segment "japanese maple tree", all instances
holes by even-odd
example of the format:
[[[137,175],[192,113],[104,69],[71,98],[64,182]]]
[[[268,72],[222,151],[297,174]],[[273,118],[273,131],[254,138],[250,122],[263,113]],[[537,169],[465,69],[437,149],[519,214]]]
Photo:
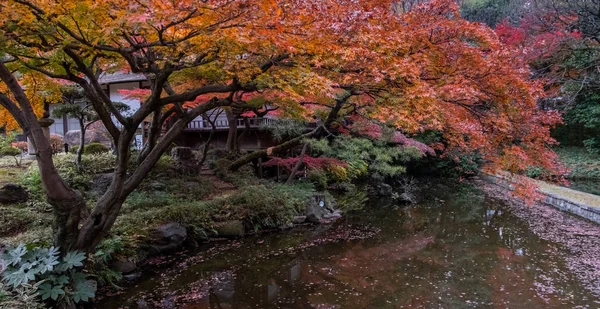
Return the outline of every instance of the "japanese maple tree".
[[[39,0],[11,0],[0,3],[0,54],[1,101],[3,121],[19,125],[36,145],[41,177],[49,202],[54,208],[57,220],[55,244],[70,249],[92,250],[107,233],[118,215],[125,199],[139,184],[172,142],[193,118],[214,108],[238,104],[240,94],[272,87],[293,97],[310,94],[317,95],[330,85],[306,65],[310,59],[325,59],[332,56],[327,47],[335,48],[335,39],[353,24],[354,11],[363,12],[363,5],[354,2],[322,1],[313,3],[302,1],[198,1],[186,0],[177,2],[157,0],[128,1],[118,0],[48,2]],[[80,86],[116,145],[117,158],[110,187],[94,206],[89,217],[84,216],[86,206],[80,194],[67,186],[54,167],[49,147],[38,124],[34,110],[40,110],[36,97],[47,97],[46,90],[35,86],[40,82],[50,84],[68,81]],[[139,109],[130,115],[123,115],[114,106],[100,85],[99,78],[104,72],[128,71],[143,74],[151,85]],[[140,125],[145,119],[150,121],[149,141],[141,152],[136,166],[130,166],[130,145]],[[160,135],[160,129],[167,119],[174,119],[168,131]]]

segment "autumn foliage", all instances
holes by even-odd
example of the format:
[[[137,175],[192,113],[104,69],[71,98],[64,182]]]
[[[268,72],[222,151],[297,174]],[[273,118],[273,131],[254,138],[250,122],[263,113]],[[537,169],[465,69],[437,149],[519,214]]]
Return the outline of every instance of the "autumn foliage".
[[[558,113],[537,109],[537,102],[544,93],[540,84],[531,81],[527,62],[516,49],[505,45],[493,30],[481,24],[468,22],[460,17],[458,6],[451,0],[434,0],[402,12],[393,9],[396,1],[376,0],[347,1],[343,0],[306,1],[302,0],[178,1],[152,0],[84,0],[80,1],[8,0],[0,3],[0,53],[4,66],[16,74],[36,111],[45,100],[52,104],[57,83],[73,83],[82,87],[116,146],[117,159],[113,182],[86,220],[73,212],[67,221],[76,235],[64,236],[76,242],[76,247],[88,249],[98,243],[115,221],[126,196],[133,191],[187,124],[199,115],[215,108],[260,112],[268,106],[284,117],[318,121],[320,127],[305,137],[320,138],[328,132],[356,131],[377,139],[384,128],[392,128],[398,143],[411,144],[425,153],[432,153],[432,147],[418,143],[411,138],[425,131],[438,131],[444,141],[434,147],[444,154],[456,150],[481,153],[488,169],[502,169],[519,173],[532,164],[558,172],[559,164],[548,146],[554,144],[549,129],[561,121]],[[144,74],[151,89],[130,91],[127,95],[143,100],[140,109],[126,116],[115,109],[98,81],[101,74],[122,71]],[[128,173],[131,141],[144,120],[150,123],[148,142],[140,152],[134,172]],[[12,95],[0,84],[3,107],[13,107],[10,115],[0,108],[1,121],[15,129]],[[161,131],[167,119],[173,119],[166,133]],[[57,201],[74,194],[53,196]],[[256,157],[268,155],[263,150]],[[367,120],[360,124],[352,119]]]

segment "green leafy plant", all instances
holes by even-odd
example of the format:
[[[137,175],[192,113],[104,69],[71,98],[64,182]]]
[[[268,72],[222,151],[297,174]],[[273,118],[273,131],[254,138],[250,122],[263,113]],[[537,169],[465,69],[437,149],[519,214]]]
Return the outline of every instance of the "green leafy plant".
[[[356,178],[377,173],[387,177],[393,177],[398,176],[406,172],[405,163],[422,158],[422,152],[413,147],[400,147],[382,141],[346,136],[336,137],[333,142],[329,142],[325,139],[315,141],[311,141],[311,149],[322,156],[336,158],[348,163],[348,178]]]
[[[45,308],[40,302],[40,298],[37,291],[39,287],[40,283],[33,284],[23,284],[17,288],[11,288],[1,281],[0,282],[0,308],[23,309],[32,309]]]
[[[94,142],[87,145],[84,149],[84,154],[90,155],[95,154],[99,154],[109,152],[110,150],[107,146],[103,145],[104,144]]]
[[[54,158],[54,163],[61,177],[72,187],[85,192],[89,189],[94,175],[96,174],[110,172],[109,168],[113,166],[116,156],[110,153],[105,152],[103,153],[86,155],[82,156],[80,168],[76,164],[74,154],[57,154]],[[37,165],[31,165],[29,169],[24,175],[22,182],[33,194],[41,196],[43,191],[41,185],[41,179],[39,176],[39,170]]]
[[[10,146],[7,146],[0,148],[0,156],[9,156],[13,157],[17,166],[21,166],[21,162],[20,158],[22,153],[21,154],[21,150],[15,147]]]
[[[31,288],[43,301],[55,304],[65,304],[86,302],[95,296],[96,288],[96,282],[88,279],[88,275],[82,272],[83,263],[86,258],[85,254],[81,252],[69,252],[61,258],[59,249],[54,247],[48,248],[37,247],[29,248],[22,244],[16,247],[9,247],[2,255],[0,261],[3,269],[2,280],[7,286],[7,291],[16,291]]]

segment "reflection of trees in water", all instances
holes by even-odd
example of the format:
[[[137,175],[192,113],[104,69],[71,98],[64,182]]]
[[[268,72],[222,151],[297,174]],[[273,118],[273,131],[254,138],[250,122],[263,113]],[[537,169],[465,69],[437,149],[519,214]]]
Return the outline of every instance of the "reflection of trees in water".
[[[206,287],[207,296],[191,308],[223,309],[228,308],[314,308],[318,304],[326,304],[340,308],[394,308],[398,306],[458,308],[464,307],[468,299],[471,307],[509,307],[521,303],[532,308],[544,307],[537,296],[545,290],[580,297],[577,283],[571,281],[559,270],[564,266],[556,259],[559,255],[551,243],[544,242],[531,233],[526,224],[505,211],[501,205],[471,190],[446,190],[444,194],[437,193],[417,206],[363,212],[360,217],[348,219],[375,225],[383,230],[376,238],[358,241],[331,243],[310,248],[291,254],[270,255],[266,258],[255,258],[262,251],[275,252],[297,246],[307,240],[306,233],[300,240],[293,235],[280,235],[267,245],[241,249],[217,264],[203,265],[204,270],[195,279],[212,277],[219,278]],[[563,307],[570,300],[551,296],[552,306]],[[206,269],[225,269],[241,266],[234,272],[206,271]],[[322,229],[334,229],[339,227],[326,226]]]

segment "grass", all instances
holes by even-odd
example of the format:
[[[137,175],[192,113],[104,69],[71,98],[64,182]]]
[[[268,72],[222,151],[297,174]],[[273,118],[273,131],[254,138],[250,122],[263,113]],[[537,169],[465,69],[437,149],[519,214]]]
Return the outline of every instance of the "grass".
[[[243,170],[235,174],[224,173],[222,179],[212,176],[188,176],[174,174],[170,167],[170,160],[161,160],[159,166],[149,174],[146,180],[126,199],[109,237],[121,237],[128,248],[135,248],[147,238],[155,227],[165,223],[174,222],[187,226],[193,234],[208,234],[218,221],[241,220],[256,230],[273,228],[290,222],[314,194],[314,187],[308,183],[297,183],[293,185],[278,184],[260,180],[254,176],[252,172]],[[3,214],[0,220],[0,243],[13,244],[38,240],[50,243],[52,215],[51,208],[45,203],[36,165],[32,165],[28,170],[11,166],[0,166],[0,182],[19,182],[31,192],[29,201],[23,204],[3,205],[0,209]],[[89,198],[88,205],[92,205],[96,197],[86,194],[90,187],[93,173],[81,173],[73,165],[74,156],[66,154],[56,157],[55,163],[59,172],[70,184],[80,184],[79,189]],[[111,159],[109,155],[96,155],[88,157],[84,155],[85,166],[95,173],[102,173]],[[232,189],[231,185],[224,189],[220,187],[225,182],[231,183],[239,189]]]
[[[549,184],[545,182],[539,181],[535,181],[539,187],[540,192],[560,197],[567,199],[587,205],[600,208],[600,196],[595,195],[571,189],[555,185]]]
[[[13,236],[28,229],[33,226],[46,226],[51,224],[51,218],[47,214],[41,213],[28,207],[26,204],[17,204],[13,205],[0,207],[0,213],[3,213],[0,217],[0,234],[4,237],[9,236]]]
[[[571,170],[567,178],[576,179],[593,179],[600,178],[600,155],[590,154],[585,148],[579,147],[560,147],[555,150],[562,162]]]

